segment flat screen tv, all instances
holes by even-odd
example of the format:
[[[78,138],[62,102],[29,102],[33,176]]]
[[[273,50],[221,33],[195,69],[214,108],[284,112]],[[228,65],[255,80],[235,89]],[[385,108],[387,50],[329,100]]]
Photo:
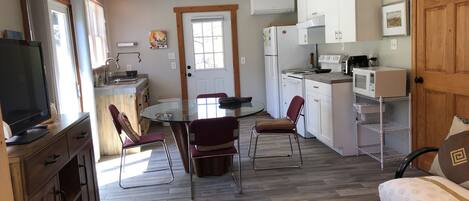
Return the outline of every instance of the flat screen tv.
[[[6,141],[8,145],[20,144],[26,144],[39,138],[47,133],[47,129],[35,126],[50,118],[50,106],[45,75],[41,45],[39,42],[35,42],[18,40],[0,39],[0,104],[4,121],[9,125],[14,136]]]

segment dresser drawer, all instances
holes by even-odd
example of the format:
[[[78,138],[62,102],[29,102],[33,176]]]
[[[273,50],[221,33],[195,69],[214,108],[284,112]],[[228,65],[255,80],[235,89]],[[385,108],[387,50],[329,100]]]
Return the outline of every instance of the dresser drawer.
[[[49,146],[25,160],[24,163],[25,178],[27,187],[28,194],[32,194],[36,192],[41,186],[56,174],[59,169],[60,169],[68,162],[69,158],[67,144],[67,138],[63,137],[51,146]]]
[[[86,121],[81,122],[70,130],[67,135],[68,140],[69,150],[71,156],[75,155],[86,142],[90,139],[91,139],[91,132],[90,121],[88,120],[84,120]]]

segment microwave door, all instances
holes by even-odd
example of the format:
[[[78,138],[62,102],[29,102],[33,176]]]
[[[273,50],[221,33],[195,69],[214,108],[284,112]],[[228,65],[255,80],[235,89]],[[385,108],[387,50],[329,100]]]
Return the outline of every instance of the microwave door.
[[[354,91],[357,93],[368,96],[372,96],[372,95],[369,90],[369,84],[370,86],[369,79],[369,74],[354,73]]]

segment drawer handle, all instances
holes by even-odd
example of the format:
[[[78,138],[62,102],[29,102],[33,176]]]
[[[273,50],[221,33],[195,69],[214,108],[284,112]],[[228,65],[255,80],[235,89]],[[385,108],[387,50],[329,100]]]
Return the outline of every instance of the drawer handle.
[[[59,154],[55,154],[51,156],[50,155],[49,159],[44,162],[45,167],[46,166],[54,164],[59,160],[56,160],[62,156]]]
[[[80,133],[80,135],[76,137],[77,140],[85,138],[88,136],[88,132],[84,132]]]
[[[314,99],[315,102],[319,102],[319,100],[318,99]]]
[[[313,88],[317,88],[316,89],[320,87],[316,86],[313,86]]]

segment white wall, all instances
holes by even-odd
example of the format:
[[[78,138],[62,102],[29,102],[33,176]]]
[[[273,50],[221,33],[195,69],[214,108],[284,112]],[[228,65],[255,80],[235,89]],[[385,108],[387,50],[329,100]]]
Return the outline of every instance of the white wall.
[[[20,1],[18,0],[0,0],[0,32],[2,32],[6,29],[11,30],[23,32],[22,14],[21,12]],[[1,36],[3,34],[0,34],[0,38]]]
[[[152,99],[154,101],[159,98],[164,98],[181,97],[180,88],[179,67],[175,70],[170,69],[167,53],[172,52],[176,53],[176,57],[178,57],[176,19],[173,8],[179,6],[207,5],[226,4],[239,4],[238,17],[238,26],[239,48],[240,57],[246,57],[246,65],[240,65],[241,92],[242,96],[252,96],[256,100],[264,102],[265,98],[264,63],[262,29],[272,24],[296,24],[296,13],[279,15],[251,16],[249,0],[199,0],[195,1],[179,0],[105,0],[106,13],[110,39],[110,48],[112,56],[116,56],[117,52],[130,51],[138,51],[142,53],[142,63],[138,64],[136,58],[132,56],[126,56],[122,57],[121,64],[124,68],[128,64],[132,64],[141,73],[145,73],[149,74]],[[148,48],[148,31],[155,30],[164,30],[168,31],[169,48],[162,50],[152,50]],[[140,43],[137,48],[116,48],[116,42],[133,41]]]

